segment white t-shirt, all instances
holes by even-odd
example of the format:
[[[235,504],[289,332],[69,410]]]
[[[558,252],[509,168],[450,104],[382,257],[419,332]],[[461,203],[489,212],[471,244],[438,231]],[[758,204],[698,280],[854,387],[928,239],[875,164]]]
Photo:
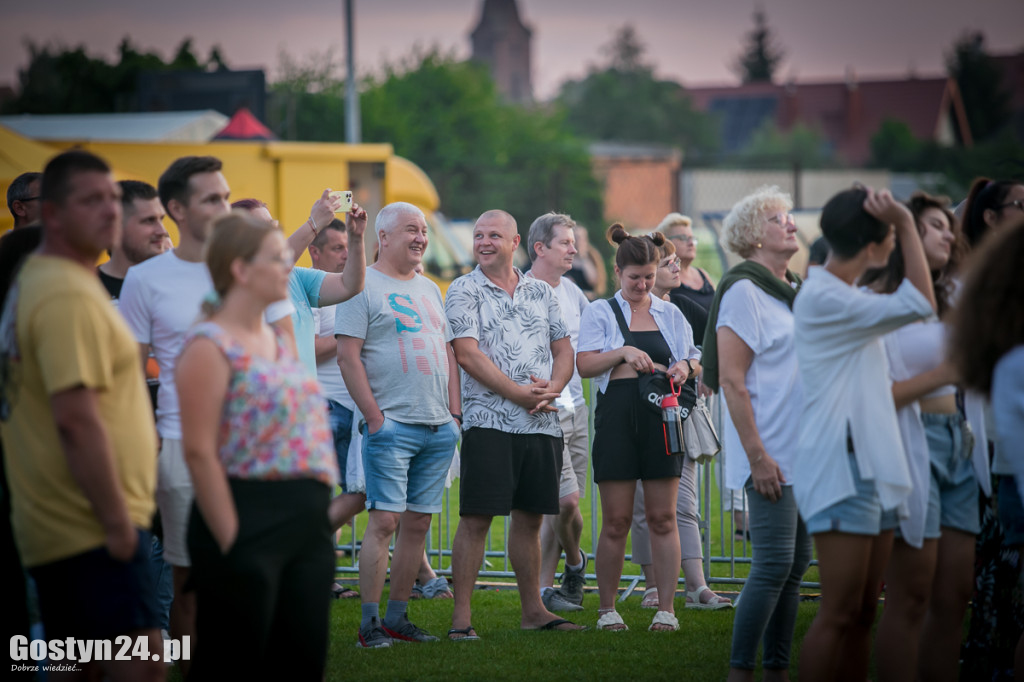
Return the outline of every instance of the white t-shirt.
[[[142,344],[150,344],[160,370],[160,386],[158,394],[157,425],[161,438],[181,439],[180,412],[174,374],[177,358],[181,351],[186,331],[199,319],[203,297],[214,288],[205,262],[185,262],[171,250],[129,268],[123,286],[120,299],[120,310],[137,341]]]
[[[578,346],[580,321],[583,310],[589,305],[589,301],[578,286],[571,280],[563,276],[558,286],[554,288],[564,320],[568,329],[574,354]],[[555,403],[557,407],[571,412],[580,407],[585,406],[582,383],[574,362],[573,375]],[[532,272],[526,272],[525,277],[534,277]]]
[[[796,350],[804,396],[797,453],[794,463],[793,489],[802,517],[807,518],[857,493],[847,458],[847,434],[849,429],[860,474],[865,480],[873,480],[883,510],[901,507],[911,493],[911,479],[898,425],[881,336],[904,325],[934,314],[930,302],[906,279],[892,295],[881,295],[856,289],[823,268],[812,268],[794,303]]]
[[[754,356],[745,378],[745,385],[749,393],[757,429],[766,451],[778,464],[787,482],[792,485],[793,465],[803,399],[794,340],[794,317],[788,306],[782,301],[766,293],[749,280],[740,280],[731,286],[721,299],[716,329],[729,328],[750,348]],[[726,470],[725,487],[736,490],[741,489],[750,474],[750,467],[737,430],[726,410],[724,422],[724,438]]]
[[[354,403],[340,372],[340,368],[335,355],[316,365],[317,377],[324,391],[326,397],[339,403],[351,410],[354,409]],[[317,325],[317,336],[335,339],[335,305],[313,309],[313,311]]]

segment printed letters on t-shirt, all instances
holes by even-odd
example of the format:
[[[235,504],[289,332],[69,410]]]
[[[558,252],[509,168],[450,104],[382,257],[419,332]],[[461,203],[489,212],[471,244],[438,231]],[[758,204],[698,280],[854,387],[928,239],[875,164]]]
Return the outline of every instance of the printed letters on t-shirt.
[[[402,370],[406,374],[409,370],[409,353],[414,357],[417,369],[426,376],[448,373],[447,356],[445,349],[444,320],[427,296],[420,297],[419,305],[407,294],[392,293],[387,299],[395,320]],[[420,310],[427,311],[425,316]]]

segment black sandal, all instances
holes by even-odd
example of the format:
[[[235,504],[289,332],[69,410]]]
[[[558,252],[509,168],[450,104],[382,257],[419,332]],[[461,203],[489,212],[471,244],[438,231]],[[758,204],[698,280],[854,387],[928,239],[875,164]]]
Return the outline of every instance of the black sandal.
[[[459,629],[453,628],[449,630],[447,634],[450,641],[456,642],[463,641],[477,641],[481,639],[475,632],[475,628],[471,625],[463,629]],[[453,635],[463,635],[458,637],[453,637]]]

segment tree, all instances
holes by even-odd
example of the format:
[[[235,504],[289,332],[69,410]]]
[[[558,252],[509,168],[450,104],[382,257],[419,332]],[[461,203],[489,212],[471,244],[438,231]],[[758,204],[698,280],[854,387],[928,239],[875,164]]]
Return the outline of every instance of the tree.
[[[735,62],[734,69],[744,83],[772,82],[778,67],[785,55],[784,50],[776,44],[776,40],[767,24],[766,16],[763,9],[758,8],[753,13],[754,27],[747,35],[745,50]]]
[[[28,67],[19,70],[20,90],[18,96],[9,102],[4,110],[9,113],[55,114],[60,113],[96,113],[130,111],[134,108],[138,75],[144,71],[175,70],[192,70],[225,66],[219,48],[214,47],[209,61],[201,64],[193,52],[191,39],[187,38],[179,45],[171,62],[166,62],[154,52],[140,52],[126,36],[118,46],[118,62],[112,63],[88,56],[83,45],[76,48],[41,46],[31,41],[26,42],[29,58]]]
[[[962,35],[946,58],[948,74],[956,81],[964,103],[972,137],[977,141],[982,141],[999,132],[1009,122],[1009,95],[1002,87],[1002,75],[999,68],[984,49],[984,36],[980,32],[968,33]]]
[[[784,132],[777,130],[774,121],[768,120],[755,132],[747,146],[739,154],[736,161],[745,168],[790,168],[795,165],[804,168],[818,168],[825,167],[833,163],[833,155],[827,140],[819,131],[801,123]]]
[[[341,62],[337,59],[333,50],[329,48],[322,52],[309,53],[301,62],[282,50],[279,54],[279,79],[269,86],[270,94],[267,110],[268,125],[281,140],[328,141],[344,141],[344,82],[341,76]]]
[[[535,217],[551,210],[569,213],[583,222],[596,224],[601,216],[600,190],[591,172],[589,157],[584,142],[569,132],[559,111],[531,110],[501,103],[487,69],[473,62],[459,62],[451,55],[434,50],[413,54],[398,65],[386,67],[381,76],[367,80],[360,98],[364,140],[392,143],[396,153],[417,163],[433,180],[441,198],[442,209],[452,216],[472,218],[490,208],[500,207],[512,213],[524,233]]]
[[[627,25],[618,30],[611,43],[602,49],[607,61],[602,66],[595,68],[582,80],[564,82],[556,102],[565,109],[567,123],[578,135],[594,140],[610,140],[661,144],[682,147],[690,160],[714,152],[718,143],[718,133],[716,121],[706,114],[696,111],[681,85],[677,82],[657,79],[644,57],[645,48],[632,27]]]

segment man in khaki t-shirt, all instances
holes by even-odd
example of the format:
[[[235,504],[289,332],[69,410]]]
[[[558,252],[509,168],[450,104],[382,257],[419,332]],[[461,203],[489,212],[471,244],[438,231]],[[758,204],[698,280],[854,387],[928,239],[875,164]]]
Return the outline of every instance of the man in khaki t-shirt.
[[[104,161],[86,152],[70,151],[51,159],[43,174],[43,244],[26,262],[12,289],[0,334],[0,355],[8,370],[3,390],[4,410],[11,410],[2,427],[11,492],[12,524],[23,562],[35,580],[47,639],[131,637],[148,645],[150,653],[162,652],[153,579],[148,565],[151,542],[148,530],[155,505],[156,451],[155,432],[135,341],[93,272],[97,257],[119,239],[121,220],[120,191]],[[141,660],[79,664],[100,667],[109,678],[164,679],[163,661]]]

